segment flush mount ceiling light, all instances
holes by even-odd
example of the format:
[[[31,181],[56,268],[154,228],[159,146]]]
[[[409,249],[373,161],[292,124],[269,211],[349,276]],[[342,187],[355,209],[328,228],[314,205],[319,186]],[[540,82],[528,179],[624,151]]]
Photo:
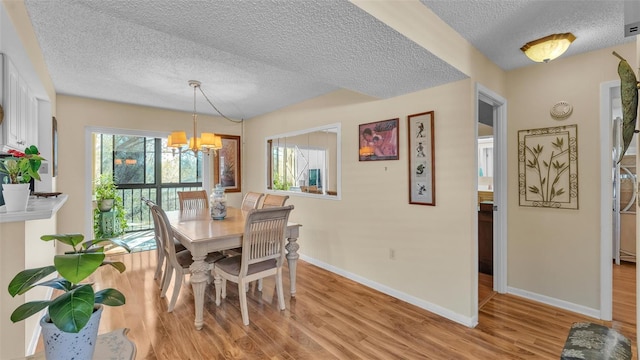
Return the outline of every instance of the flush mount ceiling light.
[[[215,154],[215,150],[222,148],[222,141],[220,136],[213,133],[203,132],[198,137],[197,128],[196,95],[196,91],[200,90],[204,97],[221,116],[231,121],[235,121],[228,118],[219,111],[211,102],[201,89],[201,82],[196,80],[189,80],[189,86],[193,87],[194,91],[194,108],[192,116],[193,120],[193,135],[187,143],[187,136],[185,131],[174,131],[167,137],[167,146],[174,149],[179,149],[188,144],[187,150],[191,150],[196,154],[200,151],[207,153],[207,155],[211,149]]]
[[[536,62],[547,62],[556,58],[562,55],[576,38],[572,33],[565,33],[561,34],[554,34],[529,42],[520,48],[527,57]]]

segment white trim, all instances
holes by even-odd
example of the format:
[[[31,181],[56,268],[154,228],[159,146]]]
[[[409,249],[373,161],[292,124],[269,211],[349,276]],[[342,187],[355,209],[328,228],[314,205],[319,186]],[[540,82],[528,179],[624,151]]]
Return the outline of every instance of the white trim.
[[[91,133],[97,133],[120,135],[141,136],[159,138],[163,138],[168,136],[170,132],[144,130],[124,129],[103,127],[87,126],[85,128],[85,207],[85,238],[89,239],[93,239],[93,218],[92,195],[92,159],[91,154],[93,154]],[[203,189],[212,189],[210,175],[209,177],[211,161],[203,161],[202,178],[202,185]]]
[[[516,288],[512,287],[508,287],[508,293],[514,295],[531,300],[566,310],[581,314],[595,318],[599,318],[600,312],[598,309],[591,308],[581,305],[551,297]]]
[[[331,130],[336,129],[336,145],[337,149],[336,180],[336,186],[337,196],[330,196],[323,194],[318,194],[306,193],[295,191],[274,190],[267,188],[270,186],[265,181],[264,188],[264,193],[281,193],[298,196],[312,198],[317,198],[336,201],[341,200],[342,193],[341,184],[342,145],[341,136],[341,123],[333,123],[312,128],[304,129],[277,135],[272,135],[265,137],[265,151],[264,168],[265,180],[270,178],[268,172],[269,168],[270,156],[268,142],[270,140],[283,137],[291,137],[312,132],[326,130]]]
[[[600,83],[600,162],[601,166],[600,175],[600,280],[600,311],[599,318],[608,321],[612,320],[613,285],[612,282],[612,260],[613,256],[612,245],[612,231],[613,231],[611,202],[613,198],[611,173],[612,165],[612,152],[611,93],[613,89],[620,86],[620,80]]]
[[[32,355],[35,353],[38,341],[39,341],[41,331],[41,327],[39,324],[35,328],[32,334],[27,350],[27,355]],[[51,300],[53,294],[54,288],[48,288],[44,300]],[[40,319],[47,314],[47,307],[46,309],[41,310],[37,318]]]
[[[498,206],[494,214],[494,290],[500,293],[506,293],[507,289],[507,181],[507,100],[501,96],[479,83],[476,83],[476,97],[475,101],[476,113],[476,123],[477,121],[477,105],[480,100],[493,106],[494,110],[494,150],[496,148],[494,162],[494,205]],[[476,255],[473,260],[477,262],[477,230],[474,234],[476,240],[475,243]],[[477,278],[474,288],[477,293]],[[476,317],[477,315],[477,300],[476,302]],[[475,184],[477,192],[477,179]],[[476,139],[477,137],[477,126],[476,128]]]
[[[318,260],[314,259],[300,253],[300,259],[319,267],[349,279],[393,297],[411,304],[431,312],[465,326],[472,328],[478,324],[477,316],[470,317],[459,314],[441,306],[423,300],[381,284],[377,283],[358,275],[351,273]]]

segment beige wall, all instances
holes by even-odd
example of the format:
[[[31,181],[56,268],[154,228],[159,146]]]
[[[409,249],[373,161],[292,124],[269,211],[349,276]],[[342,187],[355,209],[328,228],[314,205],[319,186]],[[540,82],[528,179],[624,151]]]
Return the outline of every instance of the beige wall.
[[[23,269],[52,265],[55,252],[54,244],[50,242],[44,242],[40,240],[40,235],[56,233],[56,216],[51,219],[5,223],[0,224],[0,277],[0,358],[5,359],[20,358],[26,354],[34,335],[39,333],[39,324],[40,316],[36,315],[15,324],[10,321],[10,314],[20,305],[29,301],[46,300],[50,291],[48,287],[36,287],[25,294],[12,298],[7,291],[8,286],[12,278]]]
[[[507,73],[508,113],[508,249],[509,287],[522,290],[584,306],[596,310],[600,308],[600,208],[609,204],[600,204],[600,188],[611,184],[600,184],[600,83],[618,79],[617,70],[618,59],[611,54],[613,49],[628,59],[631,64],[635,63],[635,43],[556,60],[546,64],[533,65]],[[579,210],[545,209],[518,206],[518,187],[517,130],[557,126],[565,124],[577,124],[578,146],[578,166]],[[551,106],[562,99],[573,105],[573,113],[567,120],[557,121],[552,119],[548,113]]]
[[[89,203],[85,195],[86,188],[85,183],[87,178],[91,176],[91,169],[84,166],[86,157],[92,155],[85,152],[85,128],[94,127],[140,131],[148,130],[167,134],[173,130],[184,129],[189,136],[193,125],[191,114],[182,112],[68,96],[58,95],[58,112],[59,162],[57,182],[57,190],[69,195],[69,199],[59,213],[58,222],[60,232],[85,232],[86,225],[83,221],[86,217],[86,212],[90,210]],[[198,126],[198,132],[208,131],[231,135],[240,135],[242,130],[241,126],[226,120],[203,115],[199,115]],[[228,195],[229,204],[239,204],[242,196],[238,193],[232,193]]]
[[[300,241],[302,254],[340,270],[351,273],[423,302],[440,306],[464,317],[473,317],[476,272],[475,243],[476,234],[475,149],[475,81],[508,99],[508,284],[510,288],[566,301],[592,309],[599,309],[599,188],[606,185],[599,183],[599,86],[602,81],[617,80],[616,61],[609,49],[556,60],[548,64],[536,64],[505,74],[417,1],[381,2],[353,0],[355,4],[467,74],[470,79],[386,100],[379,100],[342,90],[248,121],[243,132],[240,126],[204,116],[200,129],[243,136],[243,191],[265,191],[265,137],[337,122],[342,123],[342,201],[292,196],[290,202],[297,206],[291,218],[304,224]],[[86,126],[162,131],[190,128],[190,116],[184,113],[59,95],[53,112],[58,118],[60,163],[56,189],[69,195],[69,201],[59,213],[59,232],[72,232],[84,230],[81,220],[87,210],[84,188],[89,169],[85,169],[84,132]],[[574,114],[562,123],[578,123],[580,210],[549,210],[519,207],[517,193],[517,130],[560,125],[548,116],[548,109],[560,99],[574,104]],[[435,110],[437,207],[408,205],[407,182],[406,115]],[[357,124],[386,119],[400,117],[400,161],[358,162]],[[18,29],[33,61],[43,66],[30,30],[20,25]],[[4,0],[13,19],[25,19],[24,6]],[[615,48],[632,63],[636,64],[635,43]],[[239,204],[240,194],[229,194],[230,204]],[[40,75],[49,93],[52,88],[46,75]],[[395,260],[389,259],[389,249],[395,250]]]
[[[464,317],[472,317],[472,275],[476,270],[477,260],[472,259],[476,211],[475,130],[474,110],[471,101],[464,101],[474,96],[469,79],[387,100],[375,100],[347,91],[339,91],[248,121],[246,125],[245,170],[245,191],[265,191],[265,136],[338,122],[342,125],[342,200],[338,201],[292,196],[289,201],[296,206],[291,216],[293,221],[301,221],[300,252],[306,256],[379,284],[423,302],[440,306]],[[408,205],[407,130],[407,115],[435,110],[435,149],[437,206]],[[400,117],[400,161],[358,162],[358,124]],[[395,261],[389,258],[390,249],[395,249]]]

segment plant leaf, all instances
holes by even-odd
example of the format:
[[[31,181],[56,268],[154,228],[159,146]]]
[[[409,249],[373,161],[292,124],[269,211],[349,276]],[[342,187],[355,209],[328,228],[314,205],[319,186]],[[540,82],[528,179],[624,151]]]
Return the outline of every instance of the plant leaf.
[[[105,258],[105,253],[79,253],[75,254],[58,255],[54,257],[54,264],[60,275],[73,283],[78,283],[93,273],[102,263]]]
[[[41,267],[43,268],[30,269],[24,270],[18,273],[11,281],[8,287],[9,294],[13,297],[23,294],[30,289],[34,287],[36,282],[56,271],[56,268],[53,266]]]
[[[121,273],[123,273],[126,269],[126,267],[124,263],[117,261],[113,261],[105,260],[103,263],[103,265],[109,265],[113,267]]]
[[[66,279],[62,278],[58,278],[54,279],[37,284],[37,286],[47,286],[56,289],[66,291],[64,292],[69,291],[73,289],[73,284]]]
[[[84,239],[84,234],[55,234],[53,235],[47,235],[41,236],[41,240],[48,241],[53,240],[57,240],[63,243],[71,246],[75,248],[75,246],[81,243]]]
[[[76,333],[86,325],[90,318],[94,307],[95,295],[92,287],[89,283],[78,287],[54,299],[49,306],[49,316],[58,329],[65,332]]]
[[[95,303],[102,304],[110,306],[119,306],[124,305],[126,301],[124,295],[120,291],[111,288],[107,288],[99,291],[95,293]]]
[[[43,309],[47,307],[52,301],[34,301],[32,302],[24,303],[16,308],[11,315],[10,319],[14,323],[25,319],[39,312]]]

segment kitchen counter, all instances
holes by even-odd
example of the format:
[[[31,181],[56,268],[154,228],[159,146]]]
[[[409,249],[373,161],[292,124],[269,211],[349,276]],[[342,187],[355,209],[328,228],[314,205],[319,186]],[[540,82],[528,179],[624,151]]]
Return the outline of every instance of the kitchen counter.
[[[62,194],[56,197],[42,198],[38,198],[34,196],[31,196],[28,202],[26,211],[18,212],[11,212],[7,213],[5,205],[0,206],[0,223],[14,222],[47,219],[51,218],[62,206],[67,201],[68,195]]]

